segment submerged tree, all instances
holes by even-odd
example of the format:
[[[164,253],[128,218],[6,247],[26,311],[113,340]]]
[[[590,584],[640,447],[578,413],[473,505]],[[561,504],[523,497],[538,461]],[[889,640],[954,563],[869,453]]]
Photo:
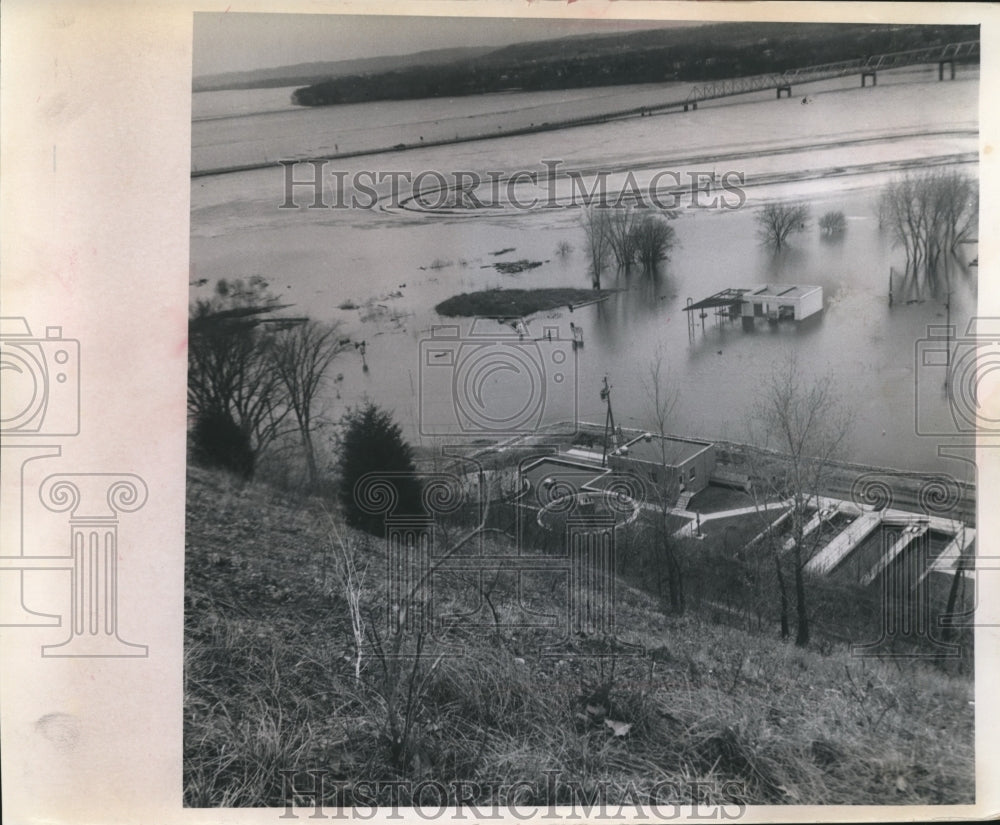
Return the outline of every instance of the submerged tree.
[[[609,214],[609,225],[610,243],[617,267],[627,273],[636,258],[636,250],[634,230],[638,223],[639,217],[637,210],[630,206],[614,206],[608,210]]]
[[[651,272],[659,261],[666,259],[675,242],[676,234],[674,228],[661,217],[650,213],[638,221],[633,229],[633,240],[637,258],[647,272]]]
[[[878,205],[879,223],[890,233],[895,244],[904,248],[906,256],[905,274],[917,292],[922,292],[925,288],[934,293],[948,277],[960,243],[975,236],[978,220],[978,186],[976,181],[957,171],[936,169],[907,175],[890,183],[883,189]]]
[[[589,206],[584,212],[583,223],[591,259],[591,272],[594,277],[595,288],[600,288],[600,274],[613,259],[616,266],[627,275],[632,265],[639,262],[647,273],[653,273],[658,262],[665,259],[675,242],[676,233],[666,220],[676,218],[676,213],[669,210],[646,212],[633,206],[605,206]]]
[[[773,247],[777,251],[781,250],[786,244],[790,234],[802,231],[807,227],[809,216],[809,209],[805,204],[783,203],[769,203],[757,212],[755,219],[758,225],[758,235],[762,242]]]
[[[842,211],[828,211],[819,220],[818,224],[821,231],[828,236],[832,236],[842,234],[846,229],[846,217]]]
[[[599,290],[601,286],[601,276],[612,254],[612,219],[608,208],[598,205],[591,205],[584,209],[582,215],[582,221],[585,232],[588,252],[590,260],[590,271],[595,289]]]

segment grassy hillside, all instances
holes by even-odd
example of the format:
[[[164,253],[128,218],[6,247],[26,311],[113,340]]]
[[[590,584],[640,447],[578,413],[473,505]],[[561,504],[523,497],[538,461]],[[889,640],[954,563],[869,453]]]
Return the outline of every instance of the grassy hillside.
[[[284,806],[281,770],[327,769],[329,784],[396,779],[511,783],[522,779],[538,783],[546,770],[558,771],[562,798],[534,801],[573,803],[574,787],[587,794],[605,787],[609,799],[633,785],[641,802],[658,780],[675,782],[682,802],[692,780],[707,781],[707,801],[788,804],[869,803],[873,804],[970,803],[974,798],[972,683],[922,664],[853,659],[842,649],[819,653],[688,616],[665,617],[652,597],[619,581],[615,617],[620,641],[645,646],[646,656],[628,655],[607,638],[576,636],[545,658],[531,654],[530,632],[504,627],[462,639],[463,657],[444,656],[428,641],[419,660],[380,656],[376,642],[391,642],[379,628],[386,607],[384,543],[344,527],[319,499],[298,499],[263,485],[241,486],[228,477],[194,468],[188,475],[185,620],[184,797],[188,806]],[[371,632],[357,658],[348,601],[337,577],[345,552],[364,576],[360,597]],[[522,598],[540,607],[548,597],[544,580]],[[501,584],[489,602],[499,619],[507,609]],[[437,593],[441,607],[455,608],[460,600],[458,581],[454,593]]]

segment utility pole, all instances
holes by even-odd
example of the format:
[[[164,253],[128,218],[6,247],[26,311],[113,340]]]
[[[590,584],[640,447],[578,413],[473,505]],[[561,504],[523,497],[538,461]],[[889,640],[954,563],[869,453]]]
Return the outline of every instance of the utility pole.
[[[603,379],[603,386],[600,392],[600,397],[606,404],[606,413],[602,459],[602,467],[606,466],[608,449],[609,426],[612,436],[615,431],[615,427],[611,402],[611,391],[613,387],[609,384],[607,374]]]

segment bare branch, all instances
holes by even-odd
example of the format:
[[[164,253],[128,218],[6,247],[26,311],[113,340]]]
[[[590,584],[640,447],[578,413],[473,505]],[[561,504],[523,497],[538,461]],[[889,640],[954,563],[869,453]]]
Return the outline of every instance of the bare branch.
[[[758,226],[758,235],[763,243],[773,246],[775,250],[779,250],[785,245],[790,234],[804,230],[809,220],[809,208],[803,204],[769,203],[759,210],[755,216]]]

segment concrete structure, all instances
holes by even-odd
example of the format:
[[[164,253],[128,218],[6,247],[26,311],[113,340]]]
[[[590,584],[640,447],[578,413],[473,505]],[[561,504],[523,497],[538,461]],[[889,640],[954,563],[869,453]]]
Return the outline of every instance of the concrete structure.
[[[746,291],[742,296],[741,313],[743,318],[765,317],[772,321],[789,320],[800,321],[823,310],[823,292],[820,286],[776,284],[768,284],[761,287]]]
[[[774,284],[765,285],[747,288],[728,288],[696,302],[689,298],[685,307],[689,337],[692,341],[695,332],[696,316],[701,319],[702,331],[709,316],[708,310],[713,310],[718,325],[741,317],[744,329],[752,329],[757,318],[764,318],[773,323],[786,320],[801,321],[823,310],[823,287],[812,285]]]
[[[657,490],[664,499],[672,502],[683,493],[695,493],[705,488],[715,467],[715,446],[710,442],[671,436],[662,437],[646,433],[626,443],[610,454],[608,460],[610,467],[621,472],[634,474]]]

